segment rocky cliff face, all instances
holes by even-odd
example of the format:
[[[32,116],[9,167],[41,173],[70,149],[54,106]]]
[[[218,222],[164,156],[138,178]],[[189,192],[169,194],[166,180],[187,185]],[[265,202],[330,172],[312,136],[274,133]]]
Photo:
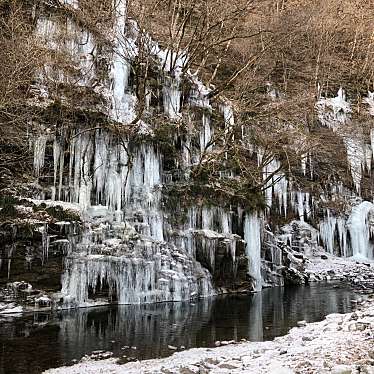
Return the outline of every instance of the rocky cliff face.
[[[258,291],[264,286],[281,285],[286,281],[305,282],[300,273],[306,260],[322,246],[330,254],[366,260],[374,258],[372,244],[374,205],[360,197],[362,178],[371,171],[374,140],[351,131],[350,105],[341,89],[336,98],[320,98],[315,109],[321,123],[343,140],[354,188],[349,190],[333,180],[323,194],[316,195],[295,183],[284,170],[282,161],[275,156],[265,162],[267,155],[262,146],[251,142],[245,128],[240,126],[240,133],[231,131],[236,127],[236,114],[232,104],[223,97],[209,99],[210,90],[196,75],[185,69],[186,56],[161,47],[148,36],[145,41],[150,63],[145,95],[136,95],[138,88],[136,72],[140,50],[137,23],[126,17],[126,2],[119,1],[111,33],[105,36],[82,26],[73,15],[80,3],[66,3],[63,16],[47,6],[35,19],[35,33],[45,45],[48,52],[68,56],[70,69],[64,69],[54,60],[40,71],[33,87],[34,96],[27,105],[37,106],[45,113],[44,120],[30,123],[30,144],[33,150],[34,182],[22,189],[31,199],[3,200],[1,213],[3,218],[0,281],[9,284],[1,297],[8,302],[21,294],[28,308],[39,306],[77,307],[110,302],[127,303],[144,303],[182,300],[213,295],[221,292]],[[238,171],[230,167],[230,155],[222,156],[226,133],[236,133],[231,141],[246,145],[263,178],[265,188],[254,192],[247,188],[250,198],[228,193],[222,186],[236,185],[240,177]],[[300,173],[306,180],[315,181],[314,168],[320,166],[309,153],[300,158]],[[217,170],[215,180],[205,179],[204,170],[214,168],[217,162],[228,166]],[[373,116],[374,96],[370,92],[364,102]],[[51,93],[54,86],[62,87],[58,99]],[[344,209],[334,209],[334,202],[339,205],[342,195],[345,202]]]

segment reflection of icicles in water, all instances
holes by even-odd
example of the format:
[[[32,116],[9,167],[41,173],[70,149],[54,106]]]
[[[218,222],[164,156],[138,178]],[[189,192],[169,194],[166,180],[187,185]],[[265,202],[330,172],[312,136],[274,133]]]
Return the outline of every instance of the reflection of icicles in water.
[[[61,346],[71,348],[67,350],[65,348],[62,353],[75,352],[78,357],[98,350],[98,341],[111,345],[110,341],[114,340],[122,345],[136,346],[137,350],[132,353],[141,354],[141,358],[151,358],[170,351],[168,345],[173,344],[179,347],[183,345],[187,347],[199,338],[201,330],[209,326],[211,330],[209,336],[213,336],[216,325],[210,326],[215,300],[208,299],[194,303],[187,302],[179,303],[160,303],[149,305],[131,305],[114,308],[101,307],[95,308],[86,308],[74,311],[61,312],[59,323],[59,341]]]
[[[9,281],[11,274],[11,266],[13,253],[15,253],[16,245],[15,243],[11,245],[6,249],[7,263],[8,267],[7,272],[7,277]],[[0,269],[1,271],[1,267]]]
[[[244,229],[244,239],[246,243],[246,252],[248,259],[249,275],[253,278],[254,282],[254,289],[259,292],[262,288],[261,261],[261,223],[260,219],[256,213],[245,216]]]
[[[264,332],[263,329],[263,318],[262,301],[263,297],[262,293],[257,293],[251,296],[251,301],[248,316],[250,322],[249,323],[250,328],[248,332],[248,339],[251,341],[262,341]]]
[[[50,237],[48,234],[48,224],[45,224],[42,231],[41,230],[42,234],[42,265],[46,262],[44,261],[48,261],[49,249],[50,241]]]

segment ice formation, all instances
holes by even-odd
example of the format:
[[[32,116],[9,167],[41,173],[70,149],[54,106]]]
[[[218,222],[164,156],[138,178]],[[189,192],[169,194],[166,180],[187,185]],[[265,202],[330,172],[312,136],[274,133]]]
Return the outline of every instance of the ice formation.
[[[104,255],[87,255],[79,253],[67,259],[67,269],[63,277],[63,286],[61,292],[64,298],[64,307],[85,306],[95,304],[95,300],[91,300],[92,295],[99,294],[105,284],[108,288],[107,294],[101,302],[116,301],[120,304],[135,304],[165,301],[179,301],[193,298],[211,296],[214,292],[211,280],[211,274],[192,258],[176,248],[170,248],[162,244],[149,241],[137,244],[134,249],[121,243],[115,252],[122,254],[116,256]]]
[[[374,216],[374,204],[367,201],[365,201],[360,204],[353,207],[352,212],[347,222],[349,232],[351,241],[352,254],[355,258],[362,259],[373,259],[373,244],[370,240],[373,238],[374,230],[373,220]]]
[[[357,131],[357,128],[352,128],[350,115],[352,111],[350,103],[347,100],[344,90],[340,88],[336,97],[332,98],[322,98],[317,102],[316,106],[321,124],[332,129],[334,131],[341,137],[345,145],[347,156],[347,161],[350,166],[352,178],[357,192],[360,194],[362,174],[362,170],[366,168],[371,169],[371,162],[368,162],[368,154],[366,145],[364,141],[364,135]],[[363,101],[370,105],[369,107],[370,114],[372,111],[371,103],[372,101],[372,96],[369,91],[368,97]]]
[[[253,288],[257,291],[261,289],[264,282],[262,274],[262,238],[265,217],[257,213],[242,212],[239,207],[224,208],[202,204],[188,208],[186,224],[173,226],[168,219],[169,212],[164,210],[162,196],[163,185],[173,180],[173,176],[165,176],[163,155],[155,144],[148,140],[132,143],[103,129],[91,131],[78,127],[74,129],[58,131],[55,137],[42,133],[34,142],[34,166],[36,175],[40,176],[45,165],[47,143],[53,147],[53,182],[51,179],[51,199],[79,205],[86,224],[80,237],[69,243],[61,294],[64,300],[63,307],[83,306],[113,301],[123,304],[165,301],[177,301],[215,294],[214,277],[219,272],[220,261],[225,260],[225,271],[235,276],[238,267],[239,245],[245,241],[249,275],[253,280]],[[188,170],[199,158],[212,151],[214,131],[211,121],[213,106],[208,97],[210,90],[190,71],[184,71],[187,57],[183,50],[179,54],[161,48],[145,34],[144,41],[155,61],[159,64],[160,106],[163,113],[174,124],[182,118],[182,103],[201,109],[201,125],[194,139],[188,134],[181,144],[183,169]],[[107,113],[111,119],[120,124],[136,123],[150,135],[148,125],[136,119],[137,99],[131,86],[132,61],[138,52],[136,43],[137,25],[126,19],[126,1],[119,0],[114,30],[116,35],[113,52],[109,57],[109,78],[103,83],[108,102]],[[328,252],[346,256],[372,258],[371,230],[370,221],[372,208],[365,202],[353,209],[349,219],[335,216],[328,211],[319,226],[320,240]],[[285,217],[292,209],[301,225],[308,226],[306,222],[313,217],[314,200],[308,192],[296,189],[281,170],[281,163],[277,158],[253,147],[262,168],[267,213],[276,206]],[[64,27],[51,18],[40,18],[37,23],[37,34],[44,39],[48,48],[68,51],[76,60],[76,65],[81,74],[77,84],[90,87],[96,78],[95,64],[96,50],[95,38],[88,32],[82,31],[69,19]],[[351,109],[341,88],[336,98],[319,100],[317,107],[321,123],[340,133],[345,144],[354,182],[359,192],[363,167],[370,168],[372,155],[360,138],[345,131]],[[40,75],[41,85],[48,80],[67,82],[72,79],[48,66]],[[233,107],[228,101],[219,107],[226,130],[235,124]],[[46,229],[41,229],[43,260],[47,259],[50,242]],[[282,266],[282,251],[276,247],[271,250],[272,262],[278,266]],[[182,97],[181,81],[188,78],[192,86],[188,98]],[[311,154],[302,154],[301,159],[302,172],[306,175],[308,159],[311,165]],[[147,87],[146,110],[151,110],[150,96],[156,94]],[[373,96],[370,92],[365,102],[372,108]],[[59,35],[64,32],[69,36],[59,43]],[[372,149],[374,142],[374,129],[371,135]],[[75,1],[65,2],[77,7]],[[182,178],[188,178],[187,170]]]
[[[244,237],[246,244],[246,251],[249,263],[249,275],[255,280],[254,285],[255,290],[257,291],[261,290],[263,281],[262,282],[261,267],[261,221],[259,216],[255,213],[246,216],[244,224]]]
[[[373,221],[374,207],[373,203],[366,201],[356,204],[354,204],[348,217],[342,216],[336,216],[327,210],[324,218],[319,225],[320,237],[326,249],[329,253],[345,257],[352,257],[362,260],[368,260],[373,259],[373,231],[374,223]]]
[[[326,214],[324,218],[320,223],[319,227],[320,237],[323,244],[327,251],[332,254],[340,255],[347,258],[349,254],[348,249],[347,236],[348,232],[346,226],[346,222],[345,218],[340,216],[336,217],[327,209]]]
[[[37,137],[34,142],[34,164],[33,162],[34,169],[36,176],[39,176],[41,170],[44,166],[45,157],[45,153],[47,140],[47,136],[43,134]]]
[[[263,178],[265,182],[264,188],[265,198],[266,203],[269,208],[273,205],[273,196],[277,197],[279,209],[282,213],[282,210],[286,216],[287,212],[288,190],[288,181],[284,174],[281,170],[281,164],[274,156],[270,155],[265,155],[263,150],[259,149],[257,152],[258,161],[258,165],[263,167]]]

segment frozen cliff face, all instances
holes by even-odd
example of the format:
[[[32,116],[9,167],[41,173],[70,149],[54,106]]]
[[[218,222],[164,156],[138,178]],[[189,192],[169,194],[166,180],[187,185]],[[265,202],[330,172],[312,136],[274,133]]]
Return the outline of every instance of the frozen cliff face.
[[[59,131],[53,139],[48,138],[49,145],[53,141],[53,180],[50,180],[50,199],[79,204],[85,218],[85,226],[81,240],[71,247],[66,259],[62,293],[64,307],[87,305],[95,301],[104,302],[135,303],[182,300],[197,297],[204,297],[215,293],[213,278],[219,281],[220,287],[225,287],[225,272],[230,274],[230,282],[235,283],[239,264],[241,236],[234,234],[230,215],[222,209],[198,208],[200,218],[196,219],[193,207],[188,218],[189,225],[172,227],[164,216],[177,213],[163,211],[161,200],[164,176],[163,157],[156,145],[149,142],[131,142],[126,138],[119,138],[105,130],[88,130],[79,126],[75,129]],[[130,84],[131,63],[137,52],[136,40],[129,36],[136,34],[136,25],[125,21],[125,8],[121,8],[114,27],[117,36],[110,65],[109,84],[106,88],[109,107],[109,116],[117,122],[127,124],[135,120],[137,102]],[[162,92],[161,98],[165,115],[173,121],[181,119],[181,77],[186,57],[183,53],[179,56],[170,51],[159,48],[150,38],[147,43],[160,67]],[[209,151],[212,132],[209,113],[211,106],[206,96],[209,91],[195,76],[187,72],[192,85],[189,103],[195,107],[209,109],[203,114],[198,147],[184,159],[186,168],[191,165],[193,156],[200,156]],[[38,177],[45,164],[47,140],[42,133],[35,141],[34,152],[35,173]],[[48,40],[55,35],[60,26],[48,20],[41,20],[37,32]],[[55,40],[48,45],[52,49],[61,49],[61,45]],[[188,148],[192,138],[187,137],[184,149]],[[212,218],[222,220],[217,227]],[[71,42],[71,53],[75,55],[74,46]],[[132,236],[127,233],[129,226],[133,232]],[[148,98],[146,110],[151,110]],[[85,84],[90,87],[90,81],[86,80]],[[102,287],[107,291],[102,296]],[[129,27],[133,29],[131,33],[127,33]]]
[[[336,97],[332,98],[322,98],[317,102],[316,106],[321,124],[330,128],[342,138],[346,149],[348,163],[350,167],[353,181],[357,192],[360,193],[363,170],[371,170],[371,163],[372,147],[367,142],[363,133],[352,124],[351,115],[352,111],[350,103],[347,100],[344,90],[340,88]],[[371,105],[372,97],[370,91],[368,97],[364,99],[365,103],[369,104],[369,112],[372,112]]]
[[[344,256],[357,256],[372,258],[370,219],[371,211],[366,204],[354,208],[349,219],[336,217],[327,209],[317,228],[309,224],[318,220],[316,198],[296,186],[281,169],[281,161],[252,144],[250,148],[257,157],[266,185],[264,191],[267,208],[265,212],[251,213],[238,206],[221,207],[201,201],[192,204],[184,211],[178,206],[166,207],[163,201],[165,186],[188,178],[192,167],[214,153],[215,122],[218,113],[221,117],[221,128],[226,131],[235,125],[233,106],[226,100],[218,104],[207,98],[210,91],[196,75],[185,69],[188,57],[183,50],[178,53],[162,48],[146,34],[141,36],[148,51],[158,87],[146,87],[145,109],[147,115],[140,119],[137,112],[140,103],[133,85],[133,61],[139,52],[137,41],[140,35],[136,22],[126,19],[126,2],[119,0],[114,25],[113,51],[100,55],[94,35],[79,28],[70,20],[63,26],[50,18],[41,18],[37,24],[37,32],[50,49],[62,51],[72,56],[77,74],[73,78],[49,65],[40,75],[40,84],[45,84],[48,96],[48,80],[57,83],[73,83],[90,89],[106,98],[102,107],[89,109],[103,113],[118,126],[134,125],[136,138],[118,136],[93,124],[78,124],[69,128],[56,128],[53,136],[43,130],[34,142],[34,166],[36,176],[47,177],[43,174],[53,153],[53,167],[44,194],[53,200],[79,204],[84,218],[84,229],[80,238],[69,246],[63,275],[62,306],[69,307],[111,302],[128,303],[141,303],[182,300],[215,294],[219,290],[260,290],[266,283],[283,284],[283,269],[298,264],[297,251],[310,257],[319,243],[329,252]],[[342,89],[336,98],[320,98],[317,106],[320,122],[342,136],[356,189],[360,190],[363,167],[370,168],[372,154],[360,136],[348,130],[351,108]],[[154,114],[176,127],[185,120],[200,123],[196,128],[175,139],[176,149],[181,155],[173,160],[174,166],[165,166],[171,157],[158,146],[150,124],[145,123]],[[300,157],[301,173],[306,177],[308,168],[313,179],[312,154],[302,153]],[[272,231],[266,224],[271,222],[275,212],[285,220],[291,215],[294,221]],[[96,62],[101,57],[107,66],[105,78],[100,80]],[[191,90],[186,94],[182,85],[186,79]],[[365,102],[371,109],[373,98],[370,93]],[[43,242],[44,253],[48,254],[48,237]],[[280,94],[272,90],[268,92],[275,101]],[[175,224],[173,217],[183,221]],[[231,178],[234,171],[226,171]]]
[[[79,251],[69,256],[66,261],[66,270],[63,276],[63,284],[61,293],[64,299],[63,307],[85,306],[100,303],[116,302],[120,304],[135,304],[165,301],[180,301],[198,297],[205,297],[214,294],[210,273],[191,257],[177,248],[145,240],[139,241],[132,246],[130,242],[122,242],[118,240],[108,239],[103,245],[102,251],[107,254],[94,254],[88,255],[84,252]],[[95,245],[92,244],[91,252],[95,250]]]

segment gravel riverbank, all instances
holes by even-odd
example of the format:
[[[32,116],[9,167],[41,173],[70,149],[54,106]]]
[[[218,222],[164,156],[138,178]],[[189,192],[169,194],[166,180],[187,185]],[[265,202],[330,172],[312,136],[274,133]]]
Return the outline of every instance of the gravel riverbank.
[[[120,373],[132,373],[193,374],[254,373],[258,374],[325,373],[343,374],[374,373],[374,299],[370,295],[367,300],[361,302],[354,313],[328,315],[324,321],[309,324],[302,321],[286,335],[267,342],[243,342],[239,343],[217,342],[218,347],[211,349],[202,348],[179,352],[167,358],[133,362],[122,365],[118,364],[116,359],[111,359],[96,361],[90,358],[85,358],[79,363],[70,367],[64,367],[47,371],[48,374]]]

